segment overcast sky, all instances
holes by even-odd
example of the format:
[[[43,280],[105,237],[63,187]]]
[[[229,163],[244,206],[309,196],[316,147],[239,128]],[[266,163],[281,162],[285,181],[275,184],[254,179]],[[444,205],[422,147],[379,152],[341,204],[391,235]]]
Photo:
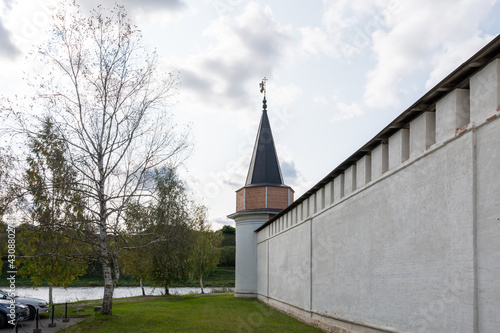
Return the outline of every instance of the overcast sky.
[[[214,228],[234,223],[225,216],[235,211],[235,191],[244,185],[262,108],[259,84],[263,77],[268,77],[267,93],[268,111],[285,182],[296,190],[296,199],[325,176],[443,78],[482,47],[500,32],[500,4],[493,0],[341,0],[277,1],[223,0],[123,0],[130,16],[143,32],[145,44],[160,55],[162,71],[180,71],[181,87],[172,108],[177,124],[190,126],[194,149],[182,173],[199,202],[208,206]],[[49,1],[29,0],[2,0],[0,11],[0,81],[3,94],[21,93],[23,88],[22,79],[29,66],[24,58],[36,45],[42,43],[50,21]],[[111,7],[115,0],[79,0],[85,10],[100,4]]]

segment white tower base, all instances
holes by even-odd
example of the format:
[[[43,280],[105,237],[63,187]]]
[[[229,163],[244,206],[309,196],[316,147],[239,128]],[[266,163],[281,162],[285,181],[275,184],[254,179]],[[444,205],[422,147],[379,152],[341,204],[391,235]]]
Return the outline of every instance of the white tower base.
[[[257,235],[254,231],[270,219],[270,214],[274,215],[277,211],[262,209],[250,211],[241,211],[233,214],[227,217],[235,220],[236,228],[236,261],[235,284],[235,297],[248,298],[257,298],[257,287],[258,283],[257,278]]]

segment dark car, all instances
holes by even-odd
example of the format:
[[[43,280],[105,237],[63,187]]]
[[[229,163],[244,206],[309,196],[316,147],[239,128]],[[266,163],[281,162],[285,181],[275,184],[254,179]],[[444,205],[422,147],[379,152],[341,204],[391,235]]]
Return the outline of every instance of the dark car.
[[[16,320],[21,321],[27,320],[29,317],[29,307],[23,304],[17,302],[13,300],[0,299],[0,328],[4,328],[8,323],[15,324]]]
[[[10,297],[8,293],[0,289],[0,299],[4,299],[8,300],[12,298],[16,301],[23,304],[28,306],[30,311],[30,315],[29,319],[31,320],[35,318],[36,312],[38,310],[39,315],[44,314],[49,312],[49,307],[47,302],[41,299],[34,298],[28,297],[22,297],[18,296]]]

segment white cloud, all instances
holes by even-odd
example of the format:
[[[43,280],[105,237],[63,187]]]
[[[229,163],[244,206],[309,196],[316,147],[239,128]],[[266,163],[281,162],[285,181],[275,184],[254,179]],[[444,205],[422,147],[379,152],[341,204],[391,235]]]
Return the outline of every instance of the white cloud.
[[[16,56],[20,53],[16,46],[11,42],[12,35],[4,26],[2,21],[0,18],[0,55],[12,58]]]
[[[328,104],[328,100],[323,96],[314,96],[313,98],[313,102],[318,105],[324,106]]]
[[[137,9],[151,11],[165,10],[172,11],[178,11],[187,8],[185,1],[181,0],[123,0],[117,2],[120,3],[131,9]],[[79,0],[78,3],[88,9],[96,8],[98,5],[102,5],[105,7],[113,7],[117,1],[111,0],[84,0],[86,1]]]
[[[53,0],[39,2],[32,0],[27,0],[23,2],[15,2],[5,8],[2,17],[2,21],[5,27],[9,32],[9,37],[15,48],[25,55],[29,52],[33,50],[35,45],[39,45],[47,39],[46,32],[50,25],[52,12],[51,8],[54,4]]]
[[[215,231],[221,230],[225,225],[235,226],[235,224],[233,220],[229,220],[227,217],[223,216],[219,217],[216,217],[211,220],[211,229]]]
[[[372,11],[372,5],[368,4],[363,0],[324,0],[325,12],[323,16],[323,23],[330,32],[349,28],[358,24],[362,16]]]
[[[268,83],[267,94],[268,98],[266,99],[273,101],[273,103],[282,106],[287,106],[295,103],[296,99],[302,94],[302,88],[295,84],[289,84],[282,86],[275,86],[271,83]]]
[[[403,93],[399,83],[404,78],[420,70],[426,69],[432,64],[439,66],[444,62],[430,60],[444,56],[451,59],[446,50],[453,45],[478,45],[477,40],[485,38],[478,36],[478,27],[483,18],[487,16],[492,4],[490,0],[476,1],[465,0],[461,1],[450,0],[437,2],[430,0],[424,1],[407,1],[401,4],[393,14],[390,20],[390,28],[386,30],[377,30],[372,34],[373,49],[377,62],[376,67],[369,73],[364,96],[366,105],[372,107],[383,108],[397,105]],[[460,64],[455,63],[449,67],[440,69],[435,68],[432,75],[436,77],[442,72],[450,68],[454,68]],[[470,49],[464,50],[462,54],[470,56]]]
[[[299,47],[300,51],[306,55],[310,54],[316,56],[322,55],[324,54],[330,57],[336,58],[338,55],[338,51],[337,42],[333,40],[333,37],[321,29],[317,27],[305,27],[298,29],[301,34],[301,39]]]
[[[216,106],[220,110],[235,112],[245,111],[245,106],[253,106],[255,102],[252,92],[258,91],[258,83],[265,76],[272,78],[274,69],[283,62],[292,43],[291,34],[291,28],[281,25],[274,18],[270,7],[262,7],[254,3],[250,3],[241,15],[236,17],[223,16],[212,22],[204,32],[205,38],[212,38],[215,42],[201,52],[178,62],[184,89],[187,89],[205,105]],[[226,101],[221,104],[221,100]]]
[[[443,0],[439,1],[429,0],[380,0],[368,3],[363,0],[324,0],[324,11],[320,26],[307,26],[299,29],[301,40],[299,46],[302,54],[316,56],[327,56],[337,61],[350,63],[356,56],[367,55],[374,59],[375,65],[367,75],[364,90],[364,105],[373,108],[397,107],[409,89],[401,85],[411,76],[431,72],[427,85],[429,87],[465,60],[492,37],[482,35],[479,31],[479,27],[496,1],[484,0]]]
[[[331,119],[332,122],[335,122],[349,119],[362,116],[365,114],[365,110],[358,103],[354,102],[350,103],[339,102],[336,104],[335,113],[334,115]]]
[[[425,85],[425,89],[430,89],[438,83],[449,74],[457,67],[468,59],[480,49],[495,37],[490,35],[482,37],[477,35],[470,38],[471,39],[449,42],[445,43],[440,52],[434,54],[431,61],[434,68],[429,77]]]
[[[325,55],[331,58],[345,62],[349,62],[356,56],[368,51],[372,43],[372,36],[375,32],[386,29],[391,18],[392,12],[396,10],[397,6],[394,1],[384,0],[368,3],[363,0],[342,0],[338,1],[328,0],[323,0],[325,10],[322,17],[321,26],[315,27],[304,27],[299,29],[301,36],[300,48],[302,53],[314,55]]]
[[[288,146],[276,143],[276,149],[278,153],[283,179],[286,185],[292,187],[297,194],[303,193],[309,189],[313,185],[312,182],[306,180],[303,175],[300,171],[296,166],[292,151]]]

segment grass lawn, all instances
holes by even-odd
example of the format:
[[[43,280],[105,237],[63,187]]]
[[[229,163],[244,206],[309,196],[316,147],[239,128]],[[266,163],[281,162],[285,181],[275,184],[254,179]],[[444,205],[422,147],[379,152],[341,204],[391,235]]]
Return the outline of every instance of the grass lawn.
[[[101,305],[98,301],[79,302],[71,304],[68,315],[74,314],[73,309],[79,307],[85,309],[84,314],[89,316],[81,322],[60,331],[65,333],[72,332],[109,332],[201,332],[205,333],[216,332],[322,332],[319,329],[306,325],[273,309],[254,299],[235,298],[232,294],[205,295],[167,296],[151,296],[115,299],[113,303],[113,316],[104,316],[98,312],[93,311],[94,306]],[[56,315],[63,310],[63,306],[59,306]]]

